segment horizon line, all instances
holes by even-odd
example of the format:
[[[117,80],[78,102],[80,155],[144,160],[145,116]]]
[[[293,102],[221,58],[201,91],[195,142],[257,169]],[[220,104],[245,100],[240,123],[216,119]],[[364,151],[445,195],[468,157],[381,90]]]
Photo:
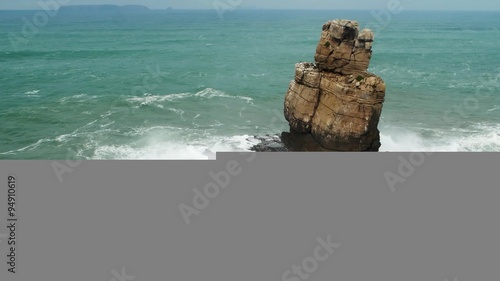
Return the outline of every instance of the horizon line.
[[[358,9],[354,8],[332,9],[308,8],[270,8],[248,7],[240,7],[242,8],[237,8],[231,11],[257,10],[278,11],[377,11],[382,9]],[[478,10],[464,9],[404,9],[404,11],[408,11],[437,12],[500,12],[500,9],[496,10],[476,9]],[[151,8],[144,5],[136,4],[139,6],[143,6],[147,8],[152,11],[163,11],[167,10],[180,11],[205,11],[216,10],[213,8],[175,8],[171,7],[163,8]],[[43,9],[0,9],[0,11],[38,11]],[[63,6],[61,7],[74,6],[98,6],[109,5],[107,4],[98,5],[71,5]],[[129,5],[121,5],[124,6],[131,6]],[[120,6],[119,4],[114,6]]]

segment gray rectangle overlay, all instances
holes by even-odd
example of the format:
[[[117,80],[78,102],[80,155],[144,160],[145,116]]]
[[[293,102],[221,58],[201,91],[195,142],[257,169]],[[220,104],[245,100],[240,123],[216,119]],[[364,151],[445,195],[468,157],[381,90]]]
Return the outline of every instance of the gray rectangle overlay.
[[[494,153],[363,153],[218,153],[216,161],[0,161],[0,281],[50,280],[137,281],[155,280],[196,281],[340,280],[345,281],[498,280],[500,273],[500,193],[499,180],[500,154]],[[9,211],[8,175],[16,175],[16,274],[9,273],[10,231],[8,227]]]

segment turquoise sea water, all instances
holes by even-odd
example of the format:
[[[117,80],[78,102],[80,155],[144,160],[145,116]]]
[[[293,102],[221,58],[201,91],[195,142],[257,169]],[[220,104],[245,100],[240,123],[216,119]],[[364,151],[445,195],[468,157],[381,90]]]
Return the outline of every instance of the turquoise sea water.
[[[252,146],[247,136],[279,133],[289,129],[282,112],[284,96],[294,72],[294,63],[301,61],[312,61],[323,23],[330,19],[345,18],[358,20],[361,26],[374,28],[376,35],[370,71],[382,77],[387,83],[386,99],[380,124],[382,143],[381,151],[500,151],[500,12],[418,12],[404,11],[386,22],[377,22],[370,11],[256,11],[236,10],[226,12],[222,21],[215,11],[188,11],[154,12],[150,14],[57,14],[35,30],[25,26],[24,17],[30,21],[37,11],[0,11],[0,159],[205,159],[213,156],[208,151],[242,151]]]

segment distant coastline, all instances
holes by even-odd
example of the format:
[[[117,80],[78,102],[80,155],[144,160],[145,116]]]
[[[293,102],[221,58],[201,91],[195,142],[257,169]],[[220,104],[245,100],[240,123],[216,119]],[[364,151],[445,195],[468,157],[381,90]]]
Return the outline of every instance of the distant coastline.
[[[119,5],[69,5],[67,6],[63,6],[59,8],[59,12],[151,12],[152,10],[145,6],[141,5],[125,5],[121,6]]]

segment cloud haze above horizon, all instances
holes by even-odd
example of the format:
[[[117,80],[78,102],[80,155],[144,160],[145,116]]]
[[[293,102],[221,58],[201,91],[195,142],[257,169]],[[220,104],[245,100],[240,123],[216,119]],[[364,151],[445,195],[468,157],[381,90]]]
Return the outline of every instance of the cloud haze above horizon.
[[[110,4],[122,5],[133,4],[138,4],[147,6],[152,9],[164,9],[170,7],[178,9],[213,9],[216,2],[219,1],[225,3],[241,3],[237,7],[248,7],[270,9],[360,9],[364,10],[377,9],[386,9],[389,3],[396,0],[359,0],[354,2],[350,1],[326,0],[296,0],[280,1],[258,0],[157,0],[54,0],[18,0],[14,1],[4,1],[0,2],[0,10],[13,9],[40,9],[38,2],[48,2],[55,1],[68,3],[65,5]],[[500,10],[500,1],[482,0],[469,1],[461,0],[452,1],[436,0],[398,0],[406,10]]]

